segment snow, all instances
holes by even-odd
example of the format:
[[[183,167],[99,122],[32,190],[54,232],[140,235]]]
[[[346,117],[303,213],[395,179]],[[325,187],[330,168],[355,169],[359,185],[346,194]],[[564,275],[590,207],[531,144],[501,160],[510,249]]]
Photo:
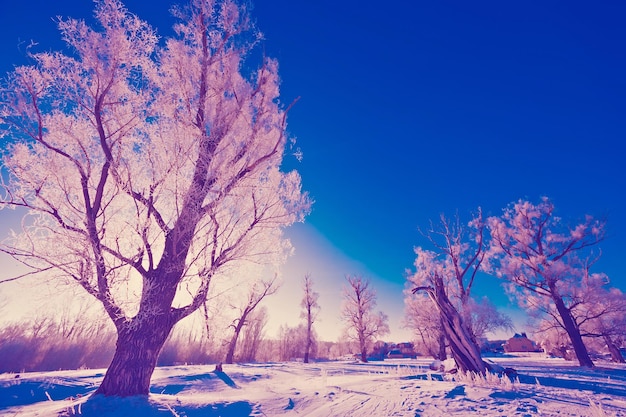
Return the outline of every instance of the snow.
[[[350,361],[335,361],[306,364],[296,362],[224,365],[224,373],[216,373],[212,365],[181,366],[157,368],[152,379],[151,395],[147,398],[117,398],[89,397],[103,378],[104,370],[84,370],[0,375],[0,416],[65,416],[74,415],[97,416],[297,416],[321,417],[336,416],[472,416],[626,416],[626,366],[598,361],[595,369],[580,368],[574,363],[537,354],[527,354],[523,356],[507,355],[488,359],[504,368],[514,368],[518,374],[512,379],[506,377],[473,378],[430,370],[431,360],[426,358],[385,360],[366,364]]]

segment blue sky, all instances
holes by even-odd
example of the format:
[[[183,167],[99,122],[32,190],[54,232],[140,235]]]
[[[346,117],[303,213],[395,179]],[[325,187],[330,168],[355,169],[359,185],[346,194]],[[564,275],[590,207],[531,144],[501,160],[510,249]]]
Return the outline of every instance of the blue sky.
[[[608,218],[608,232],[596,270],[608,273],[614,284],[626,290],[623,261],[626,254],[626,180],[623,145],[626,132],[626,3],[615,1],[598,2],[400,1],[371,2],[352,0],[256,0],[252,14],[266,39],[262,46],[265,53],[279,60],[284,103],[302,97],[289,116],[289,130],[304,154],[302,162],[287,157],[286,166],[300,170],[304,185],[316,202],[305,227],[295,232],[298,241],[307,233],[334,255],[336,268],[327,269],[328,258],[312,256],[313,250],[297,250],[295,271],[307,270],[326,284],[340,286],[345,272],[370,274],[381,294],[380,305],[400,308],[405,269],[413,266],[413,246],[426,244],[416,229],[442,213],[466,215],[480,205],[487,215],[497,215],[510,201],[550,196],[562,218],[575,220],[587,214]],[[44,49],[56,49],[61,45],[51,16],[91,17],[92,4],[89,0],[55,2],[2,0],[0,7],[0,73],[5,73],[15,64],[25,63],[24,48],[32,38]],[[129,9],[155,26],[162,35],[170,34],[169,0],[125,1]],[[476,290],[505,305],[501,290],[489,280]]]

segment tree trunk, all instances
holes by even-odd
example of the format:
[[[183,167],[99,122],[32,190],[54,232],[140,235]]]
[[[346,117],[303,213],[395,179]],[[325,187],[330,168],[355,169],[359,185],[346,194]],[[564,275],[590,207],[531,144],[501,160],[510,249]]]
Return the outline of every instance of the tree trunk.
[[[311,330],[311,328],[310,313],[307,325],[307,337],[305,350],[304,357],[304,363],[309,363],[309,360],[310,348],[312,344],[311,335],[312,328]]]
[[[438,341],[438,349],[439,347],[438,354],[436,358],[437,359],[443,361],[447,360],[446,345],[446,337],[444,333],[442,332],[441,331],[437,339]]]
[[[360,348],[361,360],[363,363],[367,363],[367,359],[366,342],[363,336],[361,335],[359,335],[359,342]]]
[[[486,371],[486,366],[480,354],[480,349],[470,331],[466,327],[460,314],[449,300],[445,292],[443,282],[439,280],[436,283],[434,294],[429,292],[440,314],[443,331],[448,341],[451,350],[452,356],[460,370],[464,372],[472,372],[484,374]]]
[[[604,335],[603,338],[611,355],[611,358],[612,362],[620,363],[624,363],[626,362],[620,350],[615,344],[609,335]]]
[[[145,317],[141,319],[135,318],[121,325],[118,329],[116,349],[113,359],[107,370],[102,383],[94,395],[98,395],[126,397],[131,396],[148,396],[151,376],[156,366],[159,354],[175,323],[167,317],[155,317],[151,320]]]
[[[234,355],[238,338],[242,328],[245,323],[245,320],[248,313],[244,313],[239,321],[235,327],[234,333],[232,337],[230,342],[229,347],[224,363],[229,364],[233,364]]]
[[[595,367],[590,357],[579,330],[572,316],[570,310],[566,307],[562,298],[554,291],[552,291],[552,298],[563,323],[563,325],[569,337],[580,366],[589,367]]]
[[[457,365],[461,371],[466,372],[485,373],[486,369],[485,365],[481,357],[479,347],[473,341],[467,330],[466,330],[458,313],[455,311],[447,313],[452,315],[444,321],[444,331],[448,340],[452,355]]]
[[[308,339],[307,342],[304,355],[303,362],[304,363],[309,363],[309,354],[310,342]]]

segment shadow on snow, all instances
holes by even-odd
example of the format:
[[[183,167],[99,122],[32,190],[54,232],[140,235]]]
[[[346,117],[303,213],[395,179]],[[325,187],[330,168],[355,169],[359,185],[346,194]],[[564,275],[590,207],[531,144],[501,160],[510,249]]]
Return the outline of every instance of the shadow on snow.
[[[148,398],[142,397],[118,398],[96,396],[91,398],[79,407],[78,404],[60,415],[61,416],[79,415],[87,417],[129,417],[140,416],[144,417],[169,416],[176,415],[190,417],[209,417],[228,416],[237,417],[250,416],[253,410],[253,404],[246,401],[238,401],[230,403],[214,403],[206,405],[201,405],[196,407],[187,405],[185,406],[175,404],[170,406],[154,402]]]
[[[94,391],[96,387],[90,382],[78,381],[75,379],[69,379],[57,377],[40,380],[38,379],[26,379],[18,378],[0,383],[0,410],[10,407],[26,405],[46,401],[51,401],[62,400],[71,397],[78,397],[85,396]]]

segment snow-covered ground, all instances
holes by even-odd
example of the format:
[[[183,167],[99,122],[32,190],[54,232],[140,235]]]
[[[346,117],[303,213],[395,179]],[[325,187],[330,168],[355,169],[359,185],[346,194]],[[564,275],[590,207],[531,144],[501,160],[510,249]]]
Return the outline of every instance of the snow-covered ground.
[[[281,363],[225,365],[223,374],[214,372],[214,366],[182,366],[157,368],[152,380],[152,393],[147,401],[139,398],[117,399],[103,398],[87,399],[102,379],[104,370],[86,370],[0,375],[0,416],[51,416],[64,415],[107,416],[330,416],[472,416],[626,416],[626,366],[598,361],[596,369],[581,369],[573,363],[537,355],[490,358],[493,362],[517,370],[519,376],[515,380],[493,378],[473,381],[429,370],[430,359],[404,360],[389,360],[364,364],[347,361],[306,364],[298,363]]]

